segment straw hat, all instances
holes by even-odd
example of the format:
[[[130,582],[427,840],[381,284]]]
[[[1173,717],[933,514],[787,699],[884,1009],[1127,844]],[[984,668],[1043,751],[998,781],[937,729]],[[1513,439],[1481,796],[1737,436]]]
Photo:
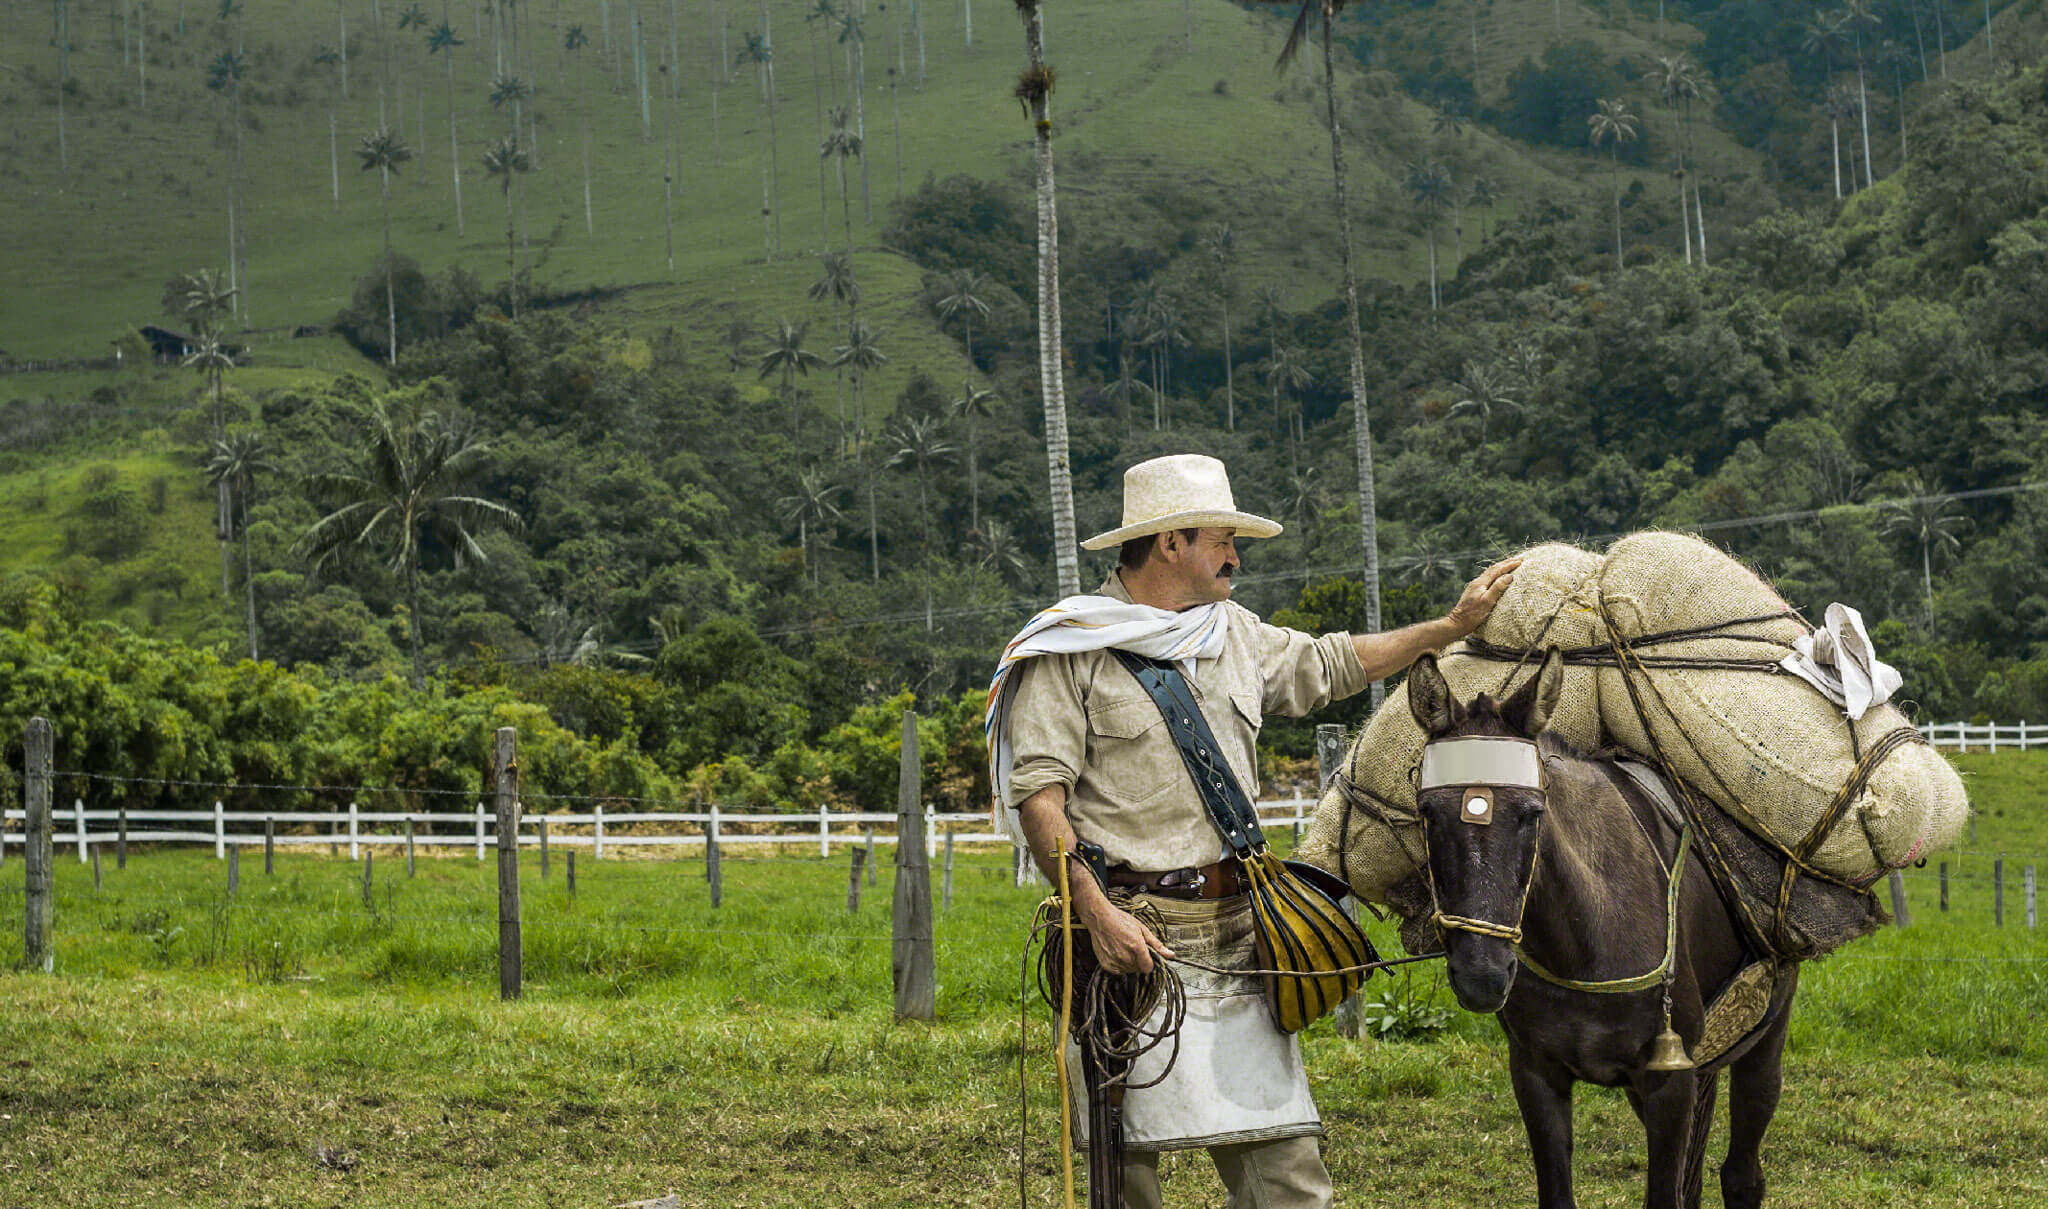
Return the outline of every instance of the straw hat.
[[[1237,510],[1223,462],[1207,455],[1184,454],[1158,457],[1133,466],[1125,472],[1122,525],[1081,542],[1083,550],[1103,550],[1130,539],[1177,529],[1210,527],[1235,529],[1239,537],[1274,537],[1283,531],[1280,523]]]

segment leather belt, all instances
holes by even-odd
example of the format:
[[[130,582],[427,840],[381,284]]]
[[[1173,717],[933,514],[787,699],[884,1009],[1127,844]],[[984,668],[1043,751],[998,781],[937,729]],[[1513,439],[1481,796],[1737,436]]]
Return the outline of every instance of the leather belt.
[[[1187,868],[1165,871],[1140,871],[1121,866],[1108,869],[1108,879],[1111,886],[1137,890],[1162,897],[1182,899],[1219,899],[1244,893],[1248,887],[1242,874],[1240,862],[1233,858],[1196,868]]]

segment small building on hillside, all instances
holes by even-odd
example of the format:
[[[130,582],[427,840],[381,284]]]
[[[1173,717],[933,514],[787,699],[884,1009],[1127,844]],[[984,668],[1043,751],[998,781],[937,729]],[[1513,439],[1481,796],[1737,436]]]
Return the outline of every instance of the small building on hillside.
[[[201,336],[181,332],[154,325],[143,325],[138,331],[148,344],[155,360],[161,364],[176,364],[197,351],[201,342]],[[230,358],[239,361],[245,350],[245,346],[223,342],[221,348]]]

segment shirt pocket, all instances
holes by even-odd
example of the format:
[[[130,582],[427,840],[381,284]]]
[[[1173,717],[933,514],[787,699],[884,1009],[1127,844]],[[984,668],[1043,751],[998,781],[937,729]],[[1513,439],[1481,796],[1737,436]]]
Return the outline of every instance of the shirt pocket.
[[[1134,686],[1130,692],[1096,692],[1086,705],[1090,751],[1088,774],[1099,796],[1120,807],[1147,804],[1189,781],[1184,765],[1166,728],[1158,703]]]

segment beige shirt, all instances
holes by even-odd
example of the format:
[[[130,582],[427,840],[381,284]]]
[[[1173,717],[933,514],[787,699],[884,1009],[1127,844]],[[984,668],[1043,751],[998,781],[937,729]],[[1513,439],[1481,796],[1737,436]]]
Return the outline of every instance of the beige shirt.
[[[1064,785],[1069,793],[1065,812],[1079,838],[1102,846],[1110,862],[1149,872],[1199,866],[1219,860],[1227,850],[1204,808],[1157,705],[1109,650],[1032,657],[1018,665],[1009,723],[1015,758],[1008,805],[1013,808],[1048,785]],[[1195,661],[1190,690],[1246,794],[1257,797],[1256,740],[1266,712],[1297,717],[1366,688],[1368,680],[1348,634],[1315,636],[1265,623],[1247,608],[1226,601],[1229,622],[1221,655]],[[1098,594],[1131,602],[1117,572],[1113,570]]]

